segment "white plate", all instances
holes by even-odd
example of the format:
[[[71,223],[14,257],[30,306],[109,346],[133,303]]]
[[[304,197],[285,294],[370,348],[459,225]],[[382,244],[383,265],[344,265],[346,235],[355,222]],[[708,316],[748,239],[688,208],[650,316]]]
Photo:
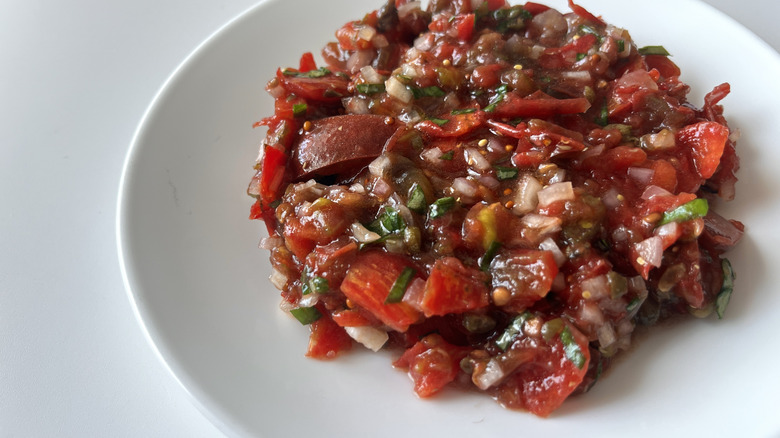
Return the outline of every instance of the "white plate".
[[[118,216],[118,239],[126,286],[142,326],[165,363],[207,415],[228,435],[269,437],[318,435],[347,437],[411,435],[477,437],[517,431],[523,435],[582,436],[779,436],[780,379],[775,369],[780,365],[778,273],[773,255],[780,245],[776,222],[780,214],[780,194],[778,106],[780,61],[776,52],[740,26],[709,7],[692,0],[648,0],[621,6],[610,0],[581,0],[582,4],[610,22],[628,28],[639,45],[664,44],[682,68],[685,81],[693,85],[692,102],[701,104],[703,95],[719,82],[730,81],[733,93],[724,102],[730,123],[744,134],[738,146],[742,161],[737,200],[723,210],[746,223],[748,232],[739,247],[730,256],[738,275],[736,290],[724,320],[698,320],[659,329],[636,346],[590,393],[569,400],[549,420],[502,409],[486,396],[450,390],[427,402],[416,398],[405,374],[390,367],[391,354],[354,352],[330,363],[304,359],[308,330],[278,310],[279,294],[268,282],[268,254],[256,247],[264,225],[246,220],[251,200],[244,194],[262,132],[251,124],[272,112],[272,102],[262,88],[278,66],[295,66],[302,51],[318,52],[339,26],[382,4],[360,0],[294,1],[275,0],[263,3],[224,27],[193,53],[169,79],[148,110],[130,148],[122,180]],[[564,11],[564,0],[548,3]]]

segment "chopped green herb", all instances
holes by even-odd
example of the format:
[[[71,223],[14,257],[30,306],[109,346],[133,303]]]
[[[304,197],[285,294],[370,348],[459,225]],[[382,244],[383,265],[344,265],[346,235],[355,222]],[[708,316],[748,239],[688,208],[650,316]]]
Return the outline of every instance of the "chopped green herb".
[[[505,352],[517,337],[522,334],[525,322],[533,316],[528,310],[522,314],[517,316],[513,320],[497,340],[495,341],[497,346]]]
[[[451,111],[451,115],[457,115],[474,113],[477,110],[474,108],[463,108],[465,109],[461,109],[453,110]]]
[[[419,185],[415,184],[411,190],[407,202],[407,207],[411,210],[415,212],[420,214],[424,214],[427,207],[427,204],[424,192]]]
[[[483,110],[487,112],[491,112],[495,110],[497,105],[504,100],[504,98],[508,90],[508,86],[505,84],[503,84],[495,89],[496,93],[490,98],[489,103]]]
[[[289,312],[303,325],[307,325],[313,323],[323,316],[315,307],[302,307],[300,308],[293,309]]]
[[[498,180],[503,181],[517,178],[519,171],[516,167],[511,167],[495,166],[496,175]]]
[[[524,28],[525,24],[524,20],[531,19],[532,15],[521,6],[513,6],[509,8],[499,8],[492,13],[493,18],[496,22],[495,28],[499,33],[504,33],[510,30],[519,30]]]
[[[617,299],[624,295],[628,290],[628,283],[627,279],[623,276],[614,271],[609,271],[607,275],[608,281],[610,288],[610,294],[613,299]]]
[[[608,125],[609,122],[608,117],[609,119],[609,114],[607,105],[603,105],[601,108],[599,113],[596,119],[595,118],[595,123],[603,127]]]
[[[446,93],[442,89],[437,86],[431,86],[427,87],[419,88],[413,87],[409,87],[415,99],[426,97],[443,97]]]
[[[432,218],[437,218],[442,216],[454,207],[456,202],[454,197],[445,197],[443,198],[437,199],[434,203],[429,206],[429,216]]]
[[[385,84],[362,83],[355,85],[356,89],[359,93],[368,95],[373,94],[380,93],[385,91]]]
[[[392,207],[387,206],[382,214],[378,218],[365,227],[383,237],[392,234],[402,231],[406,226],[405,222],[397,210]]]
[[[412,279],[416,272],[412,267],[405,267],[394,282],[385,300],[385,303],[397,303],[401,301]]]
[[[545,340],[545,341],[549,342],[555,337],[559,335],[563,330],[565,326],[564,321],[560,318],[556,318],[551,320],[546,321],[542,326],[541,331],[542,336]]]
[[[655,46],[646,46],[638,49],[638,52],[642,55],[653,55],[668,56],[672,56],[663,46],[657,45]]]
[[[300,280],[301,284],[301,289],[302,295],[307,295],[313,292],[309,283],[310,278],[309,280],[308,268],[304,267],[303,271],[302,271]]]
[[[283,75],[288,76],[296,77],[317,78],[323,77],[332,73],[327,67],[322,67],[318,69],[305,72],[301,72],[296,70],[288,69],[283,70]]]
[[[295,117],[303,115],[307,112],[308,107],[306,103],[300,103],[298,104],[294,104],[292,110],[293,108],[293,113]]]
[[[496,255],[501,246],[501,243],[497,241],[492,241],[488,247],[484,255],[480,260],[480,267],[483,272],[488,270],[493,259]]]
[[[577,53],[576,58],[577,61],[579,61],[585,58],[588,55],[585,53]]]
[[[321,294],[326,293],[330,290],[328,281],[326,278],[317,276],[309,280],[309,284],[312,290],[316,293]]]
[[[626,310],[629,314],[632,313],[641,305],[642,301],[640,298],[633,298],[626,307]]]
[[[625,40],[621,39],[619,40],[617,40],[618,52],[624,52],[625,50]]]
[[[441,160],[446,160],[448,161],[453,159],[454,155],[454,151],[451,150],[447,152],[442,154],[439,158]]]
[[[599,44],[603,41],[603,36],[595,29],[587,25],[582,25],[579,27],[579,31],[584,34],[590,34],[595,36],[596,37]]]
[[[432,119],[428,119],[439,126],[443,126],[445,124],[449,122],[449,120],[448,119],[430,118]]]
[[[270,203],[269,206],[272,209],[276,209],[281,203],[282,202],[281,199],[277,199]]]
[[[331,98],[342,97],[343,97],[343,94],[333,89],[329,88],[323,92],[323,96]]]
[[[564,347],[564,352],[566,356],[578,369],[582,369],[584,367],[586,359],[579,345],[575,340],[568,326],[563,329],[560,335],[560,338]]]
[[[701,198],[697,198],[670,211],[665,212],[658,226],[673,222],[684,222],[706,216],[708,212],[708,203],[706,199]]]
[[[721,264],[723,273],[723,282],[720,291],[717,296],[715,306],[716,313],[719,319],[722,319],[724,315],[732,294],[733,292],[734,281],[736,276],[731,264],[728,259],[723,259]]]

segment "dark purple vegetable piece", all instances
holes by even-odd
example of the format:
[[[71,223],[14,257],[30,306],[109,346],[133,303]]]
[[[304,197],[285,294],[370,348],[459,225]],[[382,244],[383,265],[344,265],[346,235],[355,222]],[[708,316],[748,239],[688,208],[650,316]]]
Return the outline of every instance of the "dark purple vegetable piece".
[[[352,177],[380,154],[400,125],[392,123],[387,125],[385,116],[373,115],[340,115],[312,121],[310,130],[303,133],[293,146],[292,163],[295,180],[303,180],[318,176],[337,175],[341,177]]]

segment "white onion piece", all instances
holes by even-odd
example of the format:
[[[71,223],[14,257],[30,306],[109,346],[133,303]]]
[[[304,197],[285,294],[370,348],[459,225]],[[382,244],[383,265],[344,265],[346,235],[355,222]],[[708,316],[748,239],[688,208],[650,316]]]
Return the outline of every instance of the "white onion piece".
[[[477,187],[473,182],[466,178],[458,177],[453,180],[452,187],[453,191],[456,196],[463,196],[469,198],[473,198],[477,193]]]
[[[348,59],[346,64],[346,68],[353,74],[358,72],[361,68],[371,63],[374,57],[374,50],[359,50],[354,53]]]
[[[479,389],[486,390],[500,381],[506,376],[499,362],[496,358],[491,358],[488,362],[483,373],[478,375],[474,382]]]
[[[618,197],[619,194],[616,188],[612,187],[602,195],[602,201],[604,205],[608,208],[613,209],[617,208],[620,204],[620,201]]]
[[[566,261],[567,259],[565,255],[561,250],[557,244],[551,237],[548,237],[539,244],[539,249],[549,251],[551,252],[556,263],[558,267],[562,266]]]
[[[529,173],[524,173],[519,179],[515,190],[514,205],[512,209],[516,215],[523,215],[535,210],[538,200],[537,194],[542,188],[541,183]]]
[[[592,302],[585,302],[580,311],[580,318],[585,321],[593,324],[599,326],[605,323],[604,316],[597,303],[590,301]]]
[[[664,240],[669,237],[673,237],[676,238],[680,230],[680,225],[676,222],[671,222],[658,227],[654,231],[654,235],[659,237]]]
[[[402,299],[403,302],[422,312],[422,300],[424,296],[424,293],[426,281],[416,276],[410,283],[407,288],[405,293]]]
[[[380,239],[382,237],[380,235],[374,232],[369,230],[364,226],[358,222],[356,222],[351,225],[351,230],[353,235],[359,242],[363,243],[367,243],[375,241]]]
[[[640,264],[649,264],[655,267],[660,267],[662,262],[663,250],[661,237],[653,236],[638,243],[634,246],[638,256],[642,258],[643,263],[640,260]]]
[[[392,164],[389,157],[386,155],[380,155],[369,164],[368,169],[371,174],[377,177],[382,177],[386,171],[390,168]]]
[[[670,130],[665,128],[657,133],[643,135],[640,140],[643,148],[650,150],[659,150],[672,148],[676,145],[674,133]]]
[[[348,335],[356,341],[375,352],[379,351],[389,339],[387,332],[370,326],[361,326],[357,327],[344,327],[344,328]]]
[[[401,65],[401,74],[407,77],[414,78],[419,77],[420,73],[413,65],[406,63]]]
[[[617,341],[617,337],[616,332],[610,323],[607,323],[598,328],[597,333],[598,339],[601,347],[604,348],[608,347]]]
[[[386,90],[389,95],[395,98],[404,103],[408,103],[412,101],[413,95],[411,91],[394,76],[388,79],[385,83]]]
[[[573,200],[575,196],[572,185],[570,181],[560,182],[552,184],[541,190],[537,193],[539,205],[541,207],[545,207],[557,201],[566,201]]]
[[[589,292],[589,296],[598,299],[604,298],[610,296],[610,288],[606,274],[595,277],[582,281],[581,286],[583,295]]]
[[[654,171],[653,169],[634,167],[628,167],[627,172],[628,176],[636,182],[644,185],[648,185],[651,181],[654,175]]]
[[[552,217],[536,214],[527,214],[521,218],[521,223],[527,227],[533,229],[541,236],[554,233],[560,231],[562,220],[557,217]]]
[[[467,164],[480,171],[486,171],[491,168],[491,164],[476,148],[472,148],[465,149]]]
[[[283,240],[281,236],[276,235],[274,236],[265,237],[260,240],[259,245],[258,245],[260,249],[269,250],[278,247],[283,244]]]
[[[372,42],[374,47],[378,49],[384,48],[389,46],[389,42],[384,34],[378,34],[373,38]]]
[[[421,153],[421,157],[425,160],[431,163],[435,164],[439,162],[440,158],[444,153],[437,147],[436,147],[426,149]]]
[[[584,70],[582,71],[565,71],[561,73],[561,77],[564,79],[576,81],[590,81],[592,77],[589,71]]]
[[[371,41],[377,33],[376,29],[371,26],[364,26],[358,30],[357,34],[357,38],[366,41]]]
[[[643,192],[641,196],[642,200],[648,200],[656,196],[668,196],[672,195],[670,192],[658,186],[654,185],[649,185]]]
[[[271,274],[269,278],[270,282],[279,290],[283,290],[288,280],[287,276],[276,269],[272,268]]]
[[[311,293],[304,295],[298,300],[298,307],[312,307],[316,305],[319,301],[320,296],[316,293]]]
[[[425,51],[426,52],[432,49],[434,45],[434,41],[432,34],[425,34],[415,39],[413,44],[415,48],[421,51]]]
[[[348,114],[368,114],[369,112],[368,102],[364,99],[360,97],[355,96],[351,97],[342,99],[342,103]]]
[[[479,183],[492,190],[495,190],[500,184],[500,183],[497,179],[492,176],[488,175],[484,175],[479,177]]]
[[[378,73],[372,66],[368,65],[361,68],[360,71],[363,77],[368,83],[377,84],[382,83],[384,80],[383,76]]]

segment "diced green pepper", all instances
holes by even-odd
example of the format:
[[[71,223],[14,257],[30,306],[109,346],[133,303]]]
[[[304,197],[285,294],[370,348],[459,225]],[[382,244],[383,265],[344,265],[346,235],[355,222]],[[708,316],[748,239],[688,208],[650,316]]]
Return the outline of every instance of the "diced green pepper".
[[[670,211],[665,212],[658,226],[673,222],[683,222],[703,217],[707,215],[708,211],[708,203],[706,199],[701,198],[697,198]]]
[[[407,207],[411,210],[419,214],[424,214],[427,207],[427,204],[424,192],[423,191],[418,184],[415,184],[412,189],[409,195],[407,202]]]
[[[502,181],[517,178],[519,171],[516,167],[511,167],[495,166],[496,175],[498,180]]]
[[[480,260],[480,267],[482,271],[488,271],[491,262],[496,255],[501,246],[501,242],[494,241],[490,243],[484,255]]]
[[[445,214],[455,206],[456,201],[454,197],[446,197],[438,199],[435,202],[429,206],[429,216],[432,218],[437,218],[442,216]]]
[[[317,308],[313,307],[302,307],[300,308],[293,309],[289,312],[303,325],[307,325],[312,323],[316,321],[322,317],[322,315]]]
[[[301,116],[306,114],[308,107],[306,103],[299,103],[293,105],[293,113],[295,117]]]
[[[731,264],[728,259],[723,259],[721,264],[723,273],[723,281],[720,292],[718,293],[715,304],[716,313],[719,319],[722,319],[724,315],[732,294],[733,293],[734,281],[736,276]]]
[[[568,360],[570,360],[578,369],[582,369],[584,367],[586,359],[579,345],[574,338],[568,326],[563,329],[560,335],[560,338],[564,347],[564,352]]]
[[[644,55],[651,55],[668,56],[672,56],[664,47],[659,45],[649,46],[642,47],[638,49],[639,54]]]

